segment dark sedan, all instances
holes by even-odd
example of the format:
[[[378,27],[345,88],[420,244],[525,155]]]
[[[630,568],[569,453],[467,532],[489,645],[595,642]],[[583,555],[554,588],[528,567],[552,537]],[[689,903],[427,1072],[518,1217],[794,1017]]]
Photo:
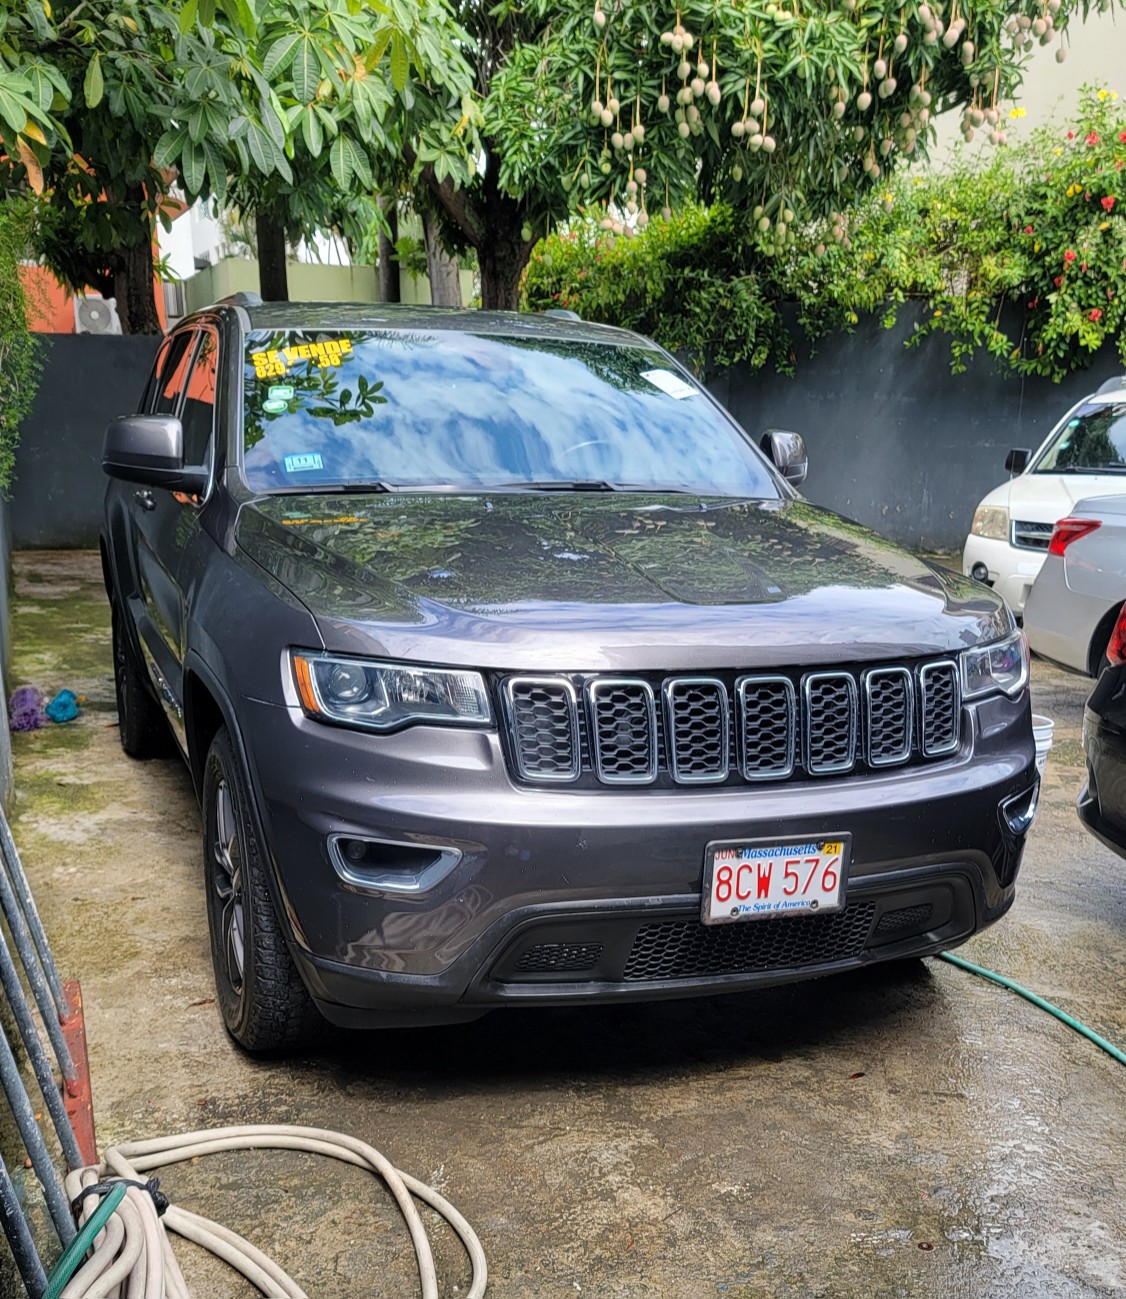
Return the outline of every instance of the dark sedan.
[[[1124,605],[1112,629],[1105,653],[1105,666],[1085,706],[1082,735],[1088,776],[1076,802],[1079,818],[1089,832],[1121,856],[1126,857],[1126,609]]]
[[[801,438],[772,431],[759,448],[669,355],[639,336],[563,318],[367,307],[263,305],[240,298],[184,321],[164,342],[138,414],[116,421],[107,432],[104,567],[113,613],[122,743],[138,758],[164,750],[171,736],[189,764],[203,808],[207,897],[219,1002],[229,1032],[251,1051],[295,1045],[322,1015],[339,1025],[422,1024],[471,1018],[498,1006],[688,996],[805,978],[957,945],[1008,910],[1037,792],[1024,641],[1003,601],[983,586],[914,558],[855,524],[807,504],[793,489],[806,473]]]

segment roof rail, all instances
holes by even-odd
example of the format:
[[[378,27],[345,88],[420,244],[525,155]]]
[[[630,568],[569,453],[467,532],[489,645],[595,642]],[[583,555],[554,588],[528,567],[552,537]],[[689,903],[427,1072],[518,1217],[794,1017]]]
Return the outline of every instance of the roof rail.
[[[550,308],[544,310],[541,314],[546,316],[580,322],[582,321],[582,317],[576,312],[572,310],[563,308]]]
[[[1101,394],[1126,389],[1126,373],[1107,380],[1096,390],[1096,394]]]
[[[239,291],[219,299],[216,305],[229,305],[239,307],[251,307],[263,305],[263,300],[258,293],[251,291]]]

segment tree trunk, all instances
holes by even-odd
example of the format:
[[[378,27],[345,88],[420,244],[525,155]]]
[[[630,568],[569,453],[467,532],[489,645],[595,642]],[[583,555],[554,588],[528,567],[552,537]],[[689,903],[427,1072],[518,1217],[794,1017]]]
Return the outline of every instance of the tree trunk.
[[[520,282],[523,271],[529,260],[533,245],[520,239],[505,239],[499,235],[492,238],[486,237],[486,242],[477,249],[480,272],[482,309],[515,311],[519,309]]]
[[[113,293],[122,332],[129,335],[160,335],[163,331],[155,300],[154,262],[151,241],[132,247],[121,248],[113,257]]]
[[[462,307],[459,269],[457,259],[449,255],[442,246],[439,238],[436,219],[429,213],[423,213],[423,223],[432,305],[446,307]]]
[[[401,289],[400,266],[396,257],[394,244],[398,236],[398,208],[394,198],[380,197],[379,205],[386,219],[390,233],[381,229],[379,235],[378,269],[380,301],[384,303],[401,303]]]
[[[256,217],[256,239],[259,265],[260,295],[264,301],[289,301],[286,262],[286,241],[284,224],[268,212],[259,212]]]

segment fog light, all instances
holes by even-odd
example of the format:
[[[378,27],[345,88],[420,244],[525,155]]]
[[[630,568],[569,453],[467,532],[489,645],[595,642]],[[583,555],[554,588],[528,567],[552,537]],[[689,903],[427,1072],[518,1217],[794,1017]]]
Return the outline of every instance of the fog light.
[[[988,570],[987,565],[979,561],[972,566],[971,573],[972,578],[980,582],[984,583],[988,581]]]
[[[1030,827],[1036,814],[1040,789],[1040,783],[1038,779],[1031,788],[1004,801],[1000,809],[1006,827],[1015,835],[1023,835]]]

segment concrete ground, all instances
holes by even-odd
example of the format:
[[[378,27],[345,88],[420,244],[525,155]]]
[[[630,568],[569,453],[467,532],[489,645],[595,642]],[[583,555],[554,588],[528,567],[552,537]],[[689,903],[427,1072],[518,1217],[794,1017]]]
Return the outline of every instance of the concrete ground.
[[[901,1296],[1075,1299],[1126,1292],[1126,1072],[1093,1046],[1016,997],[937,961],[727,998],[636,1007],[501,1013],[461,1028],[339,1037],[319,1058],[255,1064],[226,1039],[212,997],[196,805],[186,772],[177,761],[136,764],[121,753],[115,728],[108,618],[94,555],[37,553],[16,556],[14,682],[82,691],[87,701],[78,723],[16,738],[15,832],[61,966],[84,984],[100,1143],[234,1122],[296,1122],[344,1130],[373,1143],[402,1168],[440,1187],[477,1227],[489,1257],[493,1299],[556,1295],[768,1299],[890,1299]],[[1056,741],[1013,912],[962,952],[1029,985],[1119,1044],[1126,1043],[1126,865],[1080,830],[1072,806],[1081,776],[1078,722],[1088,683],[1036,664],[1034,705],[1057,720]],[[172,1198],[237,1228],[286,1264],[315,1299],[417,1293],[409,1245],[388,1194],[356,1172],[306,1155],[218,1157],[168,1171],[162,1180]],[[200,1297],[227,1299],[251,1290],[186,1245],[181,1252]],[[468,1271],[445,1229],[435,1233],[443,1293],[464,1295]]]

